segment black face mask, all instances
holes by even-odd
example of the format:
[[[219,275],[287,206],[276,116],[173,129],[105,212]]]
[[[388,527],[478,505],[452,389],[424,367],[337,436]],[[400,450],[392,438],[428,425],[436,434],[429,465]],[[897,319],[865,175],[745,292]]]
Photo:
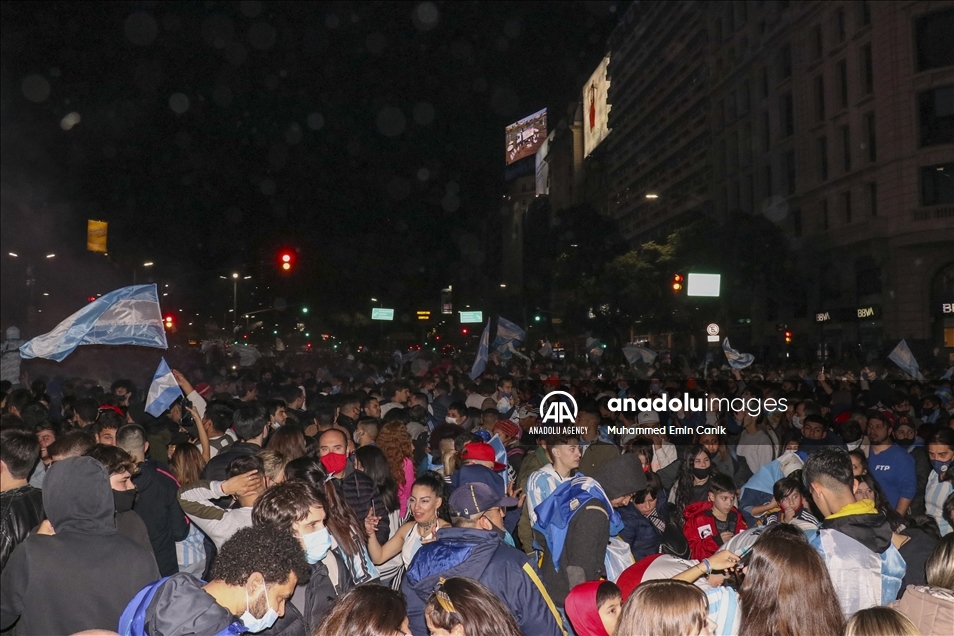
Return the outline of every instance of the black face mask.
[[[698,479],[704,479],[708,477],[710,473],[710,469],[693,468],[692,471],[693,476]]]
[[[903,448],[907,448],[911,446],[914,442],[916,440],[912,439],[904,439],[902,440],[896,440],[897,445]]]
[[[129,512],[133,507],[137,492],[134,488],[133,490],[122,491],[112,490],[116,513]]]

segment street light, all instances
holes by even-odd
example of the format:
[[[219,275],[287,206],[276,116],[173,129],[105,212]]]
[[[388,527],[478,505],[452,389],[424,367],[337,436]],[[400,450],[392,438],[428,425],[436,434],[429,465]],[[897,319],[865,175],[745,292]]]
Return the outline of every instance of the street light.
[[[18,254],[13,252],[9,252],[8,254],[9,256],[14,258],[18,258],[19,256]]]
[[[133,285],[137,284],[138,267],[134,267],[133,275]],[[141,264],[141,268],[148,268],[153,266],[155,262],[149,261]]]
[[[56,254],[52,253],[51,254],[47,254],[46,257],[48,259],[54,258]]]

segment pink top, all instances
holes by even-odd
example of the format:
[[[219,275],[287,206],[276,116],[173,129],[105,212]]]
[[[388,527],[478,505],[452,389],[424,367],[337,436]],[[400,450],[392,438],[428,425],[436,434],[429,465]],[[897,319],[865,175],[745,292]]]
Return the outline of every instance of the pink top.
[[[403,486],[398,486],[398,495],[400,506],[400,513],[402,520],[407,512],[407,503],[411,495],[411,491],[415,480],[415,474],[413,462],[410,458],[405,457],[403,461],[403,467],[405,478],[405,482]]]

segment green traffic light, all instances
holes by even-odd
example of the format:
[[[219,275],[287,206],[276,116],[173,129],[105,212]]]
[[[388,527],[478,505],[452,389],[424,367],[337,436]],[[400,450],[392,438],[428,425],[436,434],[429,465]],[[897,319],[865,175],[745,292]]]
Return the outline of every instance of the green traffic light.
[[[541,321],[541,316],[537,315],[536,315],[534,319],[537,322]]]
[[[308,309],[307,307],[303,307],[302,309],[302,313],[306,313],[307,314],[309,310]]]

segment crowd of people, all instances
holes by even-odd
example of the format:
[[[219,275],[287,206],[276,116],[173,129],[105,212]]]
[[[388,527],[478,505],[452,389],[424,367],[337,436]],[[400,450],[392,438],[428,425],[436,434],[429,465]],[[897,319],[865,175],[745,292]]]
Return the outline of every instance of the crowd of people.
[[[493,360],[474,381],[463,358],[444,357],[417,364],[413,375],[397,360],[325,354],[285,354],[238,368],[214,352],[183,355],[173,373],[183,395],[157,418],[145,413],[146,390],[120,375],[107,386],[96,380],[56,377],[3,385],[0,439],[0,630],[17,636],[71,634],[93,629],[133,636],[176,636],[248,633],[315,636],[723,636],[862,636],[954,634],[954,406],[950,373],[915,380],[887,367],[814,371],[808,368],[681,369],[674,366],[617,368],[570,361]],[[613,400],[662,396],[741,398],[742,410],[724,409],[725,401],[705,400],[706,410],[612,410]],[[542,427],[541,402],[556,390],[573,396],[577,411],[572,426]]]

